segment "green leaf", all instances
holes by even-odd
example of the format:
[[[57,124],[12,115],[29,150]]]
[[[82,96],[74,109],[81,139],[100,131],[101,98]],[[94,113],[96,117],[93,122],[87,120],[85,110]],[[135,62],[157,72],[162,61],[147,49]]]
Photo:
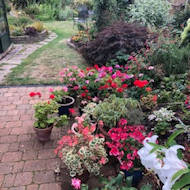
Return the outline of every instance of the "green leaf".
[[[190,184],[190,179],[189,181],[190,177],[190,173],[186,173],[188,174],[184,174],[172,187],[172,190],[179,190],[187,185],[189,186]]]
[[[164,147],[164,146],[153,143],[149,142],[147,143],[149,144],[154,147],[153,148],[150,152],[151,153],[155,152],[156,150],[160,150],[166,147]]]
[[[182,133],[184,133],[184,129],[182,129],[175,131],[171,136],[170,134],[170,138],[169,136],[167,143],[166,141],[166,146],[169,147],[174,144],[172,144],[172,143],[176,137]]]
[[[186,168],[181,170],[180,170],[173,175],[172,180],[173,181],[177,179],[179,177],[185,174],[190,172],[190,169]]]

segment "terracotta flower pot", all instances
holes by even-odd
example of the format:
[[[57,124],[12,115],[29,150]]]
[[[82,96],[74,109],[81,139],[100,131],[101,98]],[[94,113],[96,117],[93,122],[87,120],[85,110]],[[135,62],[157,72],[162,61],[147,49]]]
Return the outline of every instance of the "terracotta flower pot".
[[[42,142],[45,142],[50,140],[51,133],[52,131],[53,125],[50,125],[52,126],[43,129],[34,127],[34,130],[36,133],[38,140]]]
[[[64,115],[65,115],[69,116],[70,112],[69,114],[69,109],[74,107],[75,99],[73,97],[69,96],[65,96],[63,100],[61,101],[63,102],[58,102],[60,106],[58,109],[58,112],[59,116]]]

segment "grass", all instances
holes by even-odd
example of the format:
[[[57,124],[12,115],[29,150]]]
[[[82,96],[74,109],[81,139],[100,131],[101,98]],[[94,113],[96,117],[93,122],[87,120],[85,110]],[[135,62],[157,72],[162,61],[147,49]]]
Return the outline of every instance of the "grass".
[[[52,41],[37,50],[28,57],[19,65],[13,69],[11,73],[7,76],[3,85],[16,85],[39,84],[59,84],[59,78],[58,74],[61,69],[65,67],[70,67],[68,66],[76,65],[81,68],[85,68],[87,66],[85,61],[79,53],[72,49],[67,46],[66,42],[73,34],[77,32],[76,28],[73,28],[73,23],[70,21],[66,21],[62,22],[58,21],[49,21],[44,23],[47,29],[56,33],[58,37]]]

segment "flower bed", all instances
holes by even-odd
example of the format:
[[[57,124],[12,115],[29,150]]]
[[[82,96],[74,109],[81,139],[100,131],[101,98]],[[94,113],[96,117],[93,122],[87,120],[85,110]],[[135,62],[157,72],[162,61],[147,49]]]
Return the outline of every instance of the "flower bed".
[[[152,45],[144,44],[146,48],[142,49],[136,54],[132,53],[131,55],[114,59],[108,66],[102,66],[94,65],[83,70],[75,66],[71,66],[60,71],[59,76],[63,86],[62,90],[56,91],[50,89],[50,101],[59,103],[62,98],[69,95],[75,98],[75,108],[71,108],[69,117],[72,121],[70,128],[63,136],[59,142],[55,152],[60,158],[64,166],[68,172],[70,183],[74,188],[83,190],[88,189],[88,185],[92,189],[96,187],[95,183],[92,187],[90,181],[96,176],[101,179],[97,186],[106,189],[128,189],[126,188],[151,189],[155,188],[164,190],[189,188],[190,167],[189,169],[190,157],[189,147],[190,137],[190,75],[186,64],[188,59],[187,50],[182,48],[178,51],[174,43],[170,43],[162,47],[157,44]],[[104,167],[108,165],[115,166],[107,178],[102,178]],[[138,183],[142,176],[142,174],[150,176],[152,180]],[[168,66],[167,59],[174,60],[172,67]],[[179,57],[174,56],[171,48],[174,48]],[[161,64],[153,64],[152,60],[159,63],[159,57],[162,61]],[[88,174],[88,180],[83,178],[83,174]],[[170,53],[166,60],[164,53],[168,54],[169,51]],[[79,40],[81,36],[73,39],[74,40]],[[180,65],[182,60],[185,65]],[[136,178],[136,173],[141,174],[137,176],[138,180]]]

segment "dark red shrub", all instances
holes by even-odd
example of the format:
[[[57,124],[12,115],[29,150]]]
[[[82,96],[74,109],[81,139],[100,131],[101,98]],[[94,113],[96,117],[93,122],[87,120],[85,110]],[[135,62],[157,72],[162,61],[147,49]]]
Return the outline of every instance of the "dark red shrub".
[[[148,37],[148,32],[146,28],[142,26],[140,26],[136,24],[131,24],[123,22],[117,22],[111,26],[107,27],[102,31],[98,33],[95,40],[90,41],[81,47],[80,50],[83,55],[86,59],[88,61],[93,64],[104,65],[110,60],[116,57],[116,53],[120,51],[121,51],[126,54],[131,54],[132,52],[136,52],[145,46],[145,43]]]
[[[34,36],[38,33],[36,29],[33,27],[26,27],[25,30],[25,35]]]

